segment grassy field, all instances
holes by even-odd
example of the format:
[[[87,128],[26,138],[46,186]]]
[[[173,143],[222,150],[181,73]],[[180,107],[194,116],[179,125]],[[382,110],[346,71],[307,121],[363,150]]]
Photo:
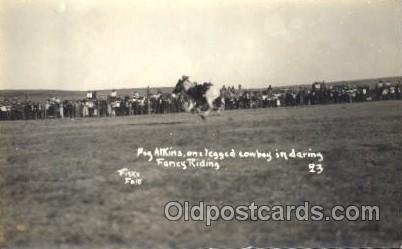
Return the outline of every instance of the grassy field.
[[[400,211],[402,182],[402,101],[384,101],[383,102],[269,109],[228,111],[220,115],[212,115],[205,123],[192,114],[177,114],[95,119],[0,122],[0,248],[177,248],[271,246],[399,246],[401,242],[402,218]],[[381,209],[381,221],[335,222],[275,221],[215,222],[208,228],[204,222],[167,221],[163,215],[163,205],[170,200],[189,201],[193,203],[204,201],[209,204],[247,204],[254,201],[258,204],[301,204],[305,201],[329,207],[336,205],[379,205]],[[159,146],[170,146],[184,150],[201,150],[207,148],[224,151],[233,148],[238,150],[311,149],[324,153],[324,172],[319,175],[310,174],[305,161],[276,161],[268,164],[260,160],[224,160],[220,170],[163,168],[136,156],[138,146],[152,149]],[[140,186],[126,185],[115,171],[125,167],[139,171],[144,180]]]

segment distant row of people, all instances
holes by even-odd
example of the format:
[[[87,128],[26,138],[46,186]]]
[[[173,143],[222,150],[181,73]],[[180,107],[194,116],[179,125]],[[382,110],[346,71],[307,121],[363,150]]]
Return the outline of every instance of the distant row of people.
[[[311,88],[301,87],[298,89],[287,89],[282,88],[274,89],[270,86],[265,90],[259,91],[242,91],[240,87],[236,90],[233,86],[228,88],[223,87],[222,92],[225,97],[225,103],[226,109],[260,108],[271,107],[306,105],[326,104],[345,103],[385,100],[396,99],[401,99],[401,88],[400,84],[392,84],[389,82],[385,82],[380,81],[373,89],[368,86],[361,86],[339,85],[335,86],[317,82],[313,84]]]
[[[182,111],[177,98],[169,94],[155,94],[148,97],[140,96],[136,94],[132,97],[126,96],[122,98],[114,94],[109,95],[107,99],[96,99],[96,93],[92,93],[92,95],[88,94],[86,98],[79,100],[66,100],[62,101],[57,97],[52,98],[43,103],[28,101],[20,102],[16,101],[4,101],[0,108],[0,120],[17,120],[40,119],[65,118],[107,117],[123,116],[128,115],[139,115],[153,113],[163,113],[178,112]]]
[[[15,99],[2,99],[0,102],[0,120],[17,120],[63,118],[112,117],[117,116],[170,113],[185,111],[183,110],[181,97],[171,93],[163,93],[159,91],[155,94],[147,94],[147,96],[142,96],[138,93],[134,93],[132,97],[128,96],[120,97],[114,89],[106,98],[97,98],[97,93],[90,90],[82,100],[62,100],[58,97],[54,97],[40,103],[27,100],[22,102]],[[221,90],[221,95],[224,100],[225,105],[225,109],[239,109],[260,108],[307,105],[364,102],[369,101],[389,100],[394,99],[401,99],[401,88],[400,84],[394,84],[380,81],[374,88],[363,86],[356,87],[347,85],[342,85],[334,86],[323,83],[316,83],[312,84],[311,88],[302,87],[298,89],[274,88],[270,86],[263,90],[254,91],[242,89],[240,84],[236,89],[234,86],[227,87],[223,86]]]

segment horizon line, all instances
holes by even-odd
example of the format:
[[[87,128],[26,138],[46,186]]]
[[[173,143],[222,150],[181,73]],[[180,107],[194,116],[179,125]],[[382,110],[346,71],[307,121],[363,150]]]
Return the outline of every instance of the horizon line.
[[[74,92],[97,91],[109,91],[113,89],[119,90],[138,89],[144,89],[151,88],[149,89],[168,88],[173,88],[174,86],[145,86],[141,87],[127,87],[117,88],[95,89],[88,89],[84,90],[72,89],[56,89],[34,88],[8,88],[4,89],[0,88],[0,91],[55,91]],[[270,85],[274,88],[288,87],[308,85],[317,82],[333,83],[337,83],[351,81],[375,80],[378,80],[390,78],[402,78],[402,75],[396,75],[394,76],[389,76],[369,78],[358,78],[343,80],[330,80],[332,81],[320,80],[313,81],[306,83],[300,83],[284,85],[272,86],[272,84],[268,84],[267,86],[263,87],[259,87],[243,88],[246,89],[261,89],[266,88]]]

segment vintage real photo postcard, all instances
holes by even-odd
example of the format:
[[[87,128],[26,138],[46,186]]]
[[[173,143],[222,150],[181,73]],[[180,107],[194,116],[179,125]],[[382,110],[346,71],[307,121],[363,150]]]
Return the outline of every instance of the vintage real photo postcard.
[[[402,248],[402,0],[46,0],[0,0],[0,249],[36,249],[241,248]]]

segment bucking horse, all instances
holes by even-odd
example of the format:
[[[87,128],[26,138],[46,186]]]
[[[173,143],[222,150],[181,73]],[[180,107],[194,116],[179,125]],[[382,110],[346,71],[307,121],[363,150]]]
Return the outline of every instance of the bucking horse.
[[[172,93],[176,95],[180,98],[182,104],[185,111],[199,114],[202,119],[205,119],[212,110],[216,110],[219,112],[223,110],[225,105],[223,95],[222,97],[220,89],[209,82],[205,82],[202,84],[198,84],[189,80],[189,76],[183,75],[181,79],[179,79]]]

